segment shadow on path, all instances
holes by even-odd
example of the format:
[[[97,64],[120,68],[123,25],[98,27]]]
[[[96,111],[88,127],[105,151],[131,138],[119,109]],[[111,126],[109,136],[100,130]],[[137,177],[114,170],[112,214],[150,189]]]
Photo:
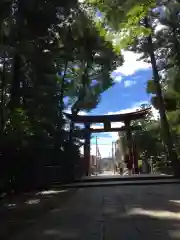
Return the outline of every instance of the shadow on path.
[[[30,227],[35,224],[49,213],[49,211],[53,209],[57,206],[61,206],[67,202],[67,199],[77,190],[66,190],[60,189],[62,190],[50,190],[19,195],[10,197],[3,199],[0,203],[0,239],[2,240],[9,239],[13,236],[17,234],[25,229]]]
[[[87,240],[97,240],[112,240],[143,239],[153,240],[160,239],[165,240],[180,239],[180,191],[179,185],[150,186],[135,186],[117,187],[91,188],[79,189],[65,205],[52,209],[46,217],[30,228],[22,232],[15,238],[11,238],[14,240],[57,240]]]

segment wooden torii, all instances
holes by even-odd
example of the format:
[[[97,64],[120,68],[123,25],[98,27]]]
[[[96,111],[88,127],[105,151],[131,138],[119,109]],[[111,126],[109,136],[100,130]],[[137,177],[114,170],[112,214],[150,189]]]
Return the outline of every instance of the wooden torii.
[[[67,118],[74,122],[76,124],[84,124],[84,128],[81,132],[85,139],[84,148],[84,159],[86,167],[86,173],[87,177],[89,175],[90,161],[90,145],[91,133],[110,132],[118,132],[125,131],[127,136],[128,148],[130,152],[131,155],[133,146],[132,131],[139,130],[142,128],[139,126],[131,126],[131,122],[134,120],[145,118],[146,116],[149,112],[151,108],[147,108],[145,109],[139,110],[135,112],[125,113],[126,114],[106,115],[81,115],[73,116],[72,114],[66,113],[64,114],[68,117]],[[123,122],[125,125],[119,128],[112,128],[111,125],[112,122]],[[103,123],[104,127],[104,128],[95,129],[91,128],[91,124],[102,123]]]

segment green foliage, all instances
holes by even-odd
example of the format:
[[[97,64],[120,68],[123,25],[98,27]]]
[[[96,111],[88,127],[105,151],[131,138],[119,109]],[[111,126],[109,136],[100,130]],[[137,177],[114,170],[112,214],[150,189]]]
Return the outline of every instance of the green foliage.
[[[102,13],[102,17],[100,27],[107,30],[111,29],[118,44],[121,48],[129,49],[142,54],[141,59],[151,63],[153,72],[153,80],[148,81],[146,89],[148,93],[152,96],[151,101],[154,107],[159,110],[160,116],[161,135],[167,147],[169,158],[173,162],[174,168],[179,174],[179,164],[174,149],[175,143],[177,149],[179,148],[178,139],[180,96],[179,94],[180,90],[179,80],[180,72],[180,42],[179,38],[180,28],[179,16],[180,10],[180,6],[179,1],[161,1],[141,1],[129,0],[123,1],[96,0],[88,2]],[[153,141],[149,135],[150,131],[145,131],[142,139],[147,137]],[[148,145],[157,150],[160,147],[150,144]],[[169,122],[168,124],[166,115],[168,116]],[[162,25],[162,29],[158,27]],[[141,143],[143,147],[143,141]]]
[[[149,94],[156,94],[156,87],[154,83],[154,80],[148,80],[146,88],[146,92]]]
[[[99,34],[94,22],[79,5],[78,1],[68,0],[63,2],[55,0],[50,1],[2,0],[0,4],[0,63],[2,67],[0,74],[0,139],[1,143],[0,148],[2,162],[1,171],[1,180],[7,179],[5,187],[16,190],[21,189],[46,186],[53,181],[72,181],[76,174],[76,165],[81,166],[79,148],[81,144],[81,138],[77,136],[70,140],[70,131],[66,128],[69,123],[63,116],[63,110],[70,105],[65,100],[67,98],[77,113],[81,110],[89,111],[97,105],[100,100],[100,94],[112,86],[113,81],[110,77],[110,73],[118,64],[122,64],[122,58],[120,54],[115,52],[111,42],[107,40],[103,34]],[[51,169],[60,169],[56,179],[49,179]]]
[[[88,2],[91,6],[100,11],[102,15],[101,20],[101,24],[97,25],[101,32],[102,30],[104,35],[108,35],[108,32],[104,32],[103,28],[108,25],[110,29],[114,29],[115,36],[118,31],[119,38],[116,42],[122,48],[127,48],[134,43],[137,37],[147,36],[151,33],[151,29],[147,28],[140,23],[149,12],[155,5],[155,1],[153,0],[146,1],[142,0],[138,2],[134,0],[118,1],[111,1],[107,0],[103,1],[93,1],[89,0],[84,2]]]
[[[150,112],[149,116],[145,119],[139,121],[139,120],[135,121],[132,125],[141,125],[142,130],[134,132],[134,133],[133,137],[136,144],[137,151],[139,155],[139,158],[143,160],[142,161],[150,164],[151,160],[153,160],[154,170],[164,172],[168,168],[167,164],[168,164],[166,157],[166,150],[163,143],[161,139],[162,132],[161,132],[159,120],[155,120],[152,113]],[[146,139],[146,141],[143,140]]]

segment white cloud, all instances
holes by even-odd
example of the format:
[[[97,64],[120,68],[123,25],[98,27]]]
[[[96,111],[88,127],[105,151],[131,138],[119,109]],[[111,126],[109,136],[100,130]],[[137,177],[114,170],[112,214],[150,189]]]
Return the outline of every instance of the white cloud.
[[[159,23],[156,27],[155,29],[155,33],[159,33],[157,32],[161,31],[165,29],[168,29],[167,26],[163,25]]]
[[[67,113],[71,114],[72,112],[71,113],[71,108],[67,108],[69,109],[65,109],[64,112]],[[88,114],[84,111],[81,111],[77,114],[80,115],[86,115]]]
[[[136,81],[126,80],[125,82],[124,80],[124,85],[126,88],[136,84]]]
[[[134,112],[138,110],[139,108],[140,110],[140,106],[144,104],[149,104],[149,102],[147,101],[141,101],[139,102],[138,102],[133,105],[132,106],[132,107],[125,109],[114,112],[111,112],[107,113],[108,115],[121,114],[132,112]],[[152,116],[153,114],[153,119],[157,120],[159,117],[159,111],[157,110],[152,106],[151,105]]]
[[[129,108],[120,110],[115,112],[108,112],[107,115],[123,114],[126,113],[133,112],[140,108],[141,105],[144,104],[148,104],[148,101],[142,101],[138,102],[134,104]]]
[[[104,126],[103,123],[99,123],[97,124],[93,124],[92,123],[91,128],[96,129],[103,129]]]
[[[159,111],[153,107],[152,108],[151,110],[153,115],[154,120],[158,120],[160,116],[159,115]]]
[[[118,75],[114,77],[114,80],[117,82],[121,82],[122,78],[122,76],[118,76]],[[116,72],[116,74],[117,74],[117,73]]]
[[[137,71],[145,69],[147,69],[151,68],[151,66],[150,64],[145,62],[142,60],[138,60],[141,56],[141,54],[139,54],[129,51],[122,51],[122,52],[124,56],[124,64],[116,69],[113,73],[112,76],[115,75],[114,80],[118,82],[120,82],[122,80],[122,76],[128,76],[132,75]]]
[[[81,111],[77,114],[80,115],[86,115],[88,114],[84,111]]]

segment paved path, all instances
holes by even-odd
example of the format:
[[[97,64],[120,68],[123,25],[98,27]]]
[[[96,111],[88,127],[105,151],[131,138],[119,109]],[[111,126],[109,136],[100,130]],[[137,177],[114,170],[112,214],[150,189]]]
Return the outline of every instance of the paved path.
[[[96,181],[115,181],[119,180],[123,181],[128,180],[128,181],[136,179],[141,179],[139,180],[148,179],[171,179],[176,178],[172,175],[160,174],[143,174],[128,176],[129,175],[122,176],[118,174],[107,173],[109,174],[103,173],[105,174],[100,174],[96,176],[85,176],[83,179],[83,181],[91,181],[89,182]]]
[[[21,232],[18,236],[10,238],[13,240],[94,240],[142,240],[155,240],[180,239],[180,184],[172,184],[170,185],[136,186],[121,186],[89,188],[84,188],[78,189],[74,195],[62,206],[57,207],[46,214],[43,219],[38,221],[37,223]]]
[[[50,190],[39,192],[33,192],[25,194],[15,195],[6,197],[0,201],[0,240],[9,240],[13,236],[25,229],[29,227],[42,219],[46,213],[53,209],[62,205],[66,204],[67,199],[69,199],[76,191],[75,187],[74,189],[64,189]]]

